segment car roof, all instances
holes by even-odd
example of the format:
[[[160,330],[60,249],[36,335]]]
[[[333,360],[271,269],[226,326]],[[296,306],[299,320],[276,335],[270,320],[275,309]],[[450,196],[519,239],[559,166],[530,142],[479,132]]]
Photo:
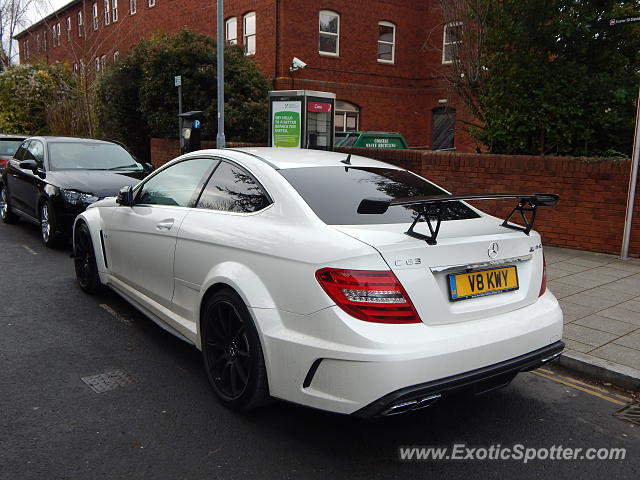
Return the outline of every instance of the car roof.
[[[2,134],[0,134],[0,135],[0,140],[23,140],[29,137],[22,135]]]
[[[236,151],[243,152],[263,160],[270,164],[277,169],[284,169],[308,167],[318,167],[337,166],[344,167],[348,165],[355,167],[371,167],[401,169],[399,167],[365,157],[343,153],[318,150],[293,148],[253,147],[249,148],[245,148],[231,149]],[[350,164],[343,163],[349,158]]]
[[[113,144],[113,142],[105,141],[96,139],[84,138],[67,137],[59,136],[33,136],[28,139],[35,139],[42,140],[46,142],[67,143],[94,143],[109,144]]]

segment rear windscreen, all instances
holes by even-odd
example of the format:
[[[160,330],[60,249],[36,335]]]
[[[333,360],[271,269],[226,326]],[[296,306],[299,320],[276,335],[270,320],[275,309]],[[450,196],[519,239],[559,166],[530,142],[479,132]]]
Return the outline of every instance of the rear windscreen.
[[[330,225],[354,225],[408,223],[412,222],[417,214],[416,207],[402,206],[392,206],[383,214],[358,214],[357,210],[361,201],[366,198],[391,199],[425,196],[442,195],[448,193],[431,183],[407,171],[383,168],[339,167],[318,167],[283,169],[279,171],[285,178],[299,193],[320,219]],[[479,218],[478,214],[460,202],[443,203],[443,220],[453,220]]]

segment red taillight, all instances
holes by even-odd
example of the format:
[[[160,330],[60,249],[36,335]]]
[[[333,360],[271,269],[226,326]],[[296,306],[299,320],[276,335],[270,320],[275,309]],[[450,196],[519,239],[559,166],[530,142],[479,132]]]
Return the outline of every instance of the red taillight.
[[[340,308],[354,317],[364,321],[380,323],[420,323],[420,319],[406,292],[392,271],[379,271],[347,270],[328,268],[324,268],[316,272],[316,277],[321,286]]]
[[[9,160],[10,159],[7,159],[0,157],[0,166],[4,166],[4,165],[8,164]]]
[[[543,252],[543,265],[542,278],[541,285],[539,293],[539,297],[543,295],[546,291],[547,282],[546,271],[546,261]]]

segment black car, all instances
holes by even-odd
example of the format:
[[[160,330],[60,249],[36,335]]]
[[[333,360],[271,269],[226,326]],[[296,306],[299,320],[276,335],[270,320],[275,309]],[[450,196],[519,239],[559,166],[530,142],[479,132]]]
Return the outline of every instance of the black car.
[[[10,160],[14,155],[22,143],[27,137],[26,136],[16,135],[0,134],[0,177],[3,171]]]
[[[107,196],[115,196],[121,187],[136,184],[150,172],[150,165],[144,166],[136,161],[123,147],[114,143],[99,140],[58,137],[30,137],[23,142],[3,172],[0,194],[0,216],[5,223],[15,223],[21,218],[41,226],[42,238],[46,246],[53,247],[71,235],[75,217],[93,203]]]

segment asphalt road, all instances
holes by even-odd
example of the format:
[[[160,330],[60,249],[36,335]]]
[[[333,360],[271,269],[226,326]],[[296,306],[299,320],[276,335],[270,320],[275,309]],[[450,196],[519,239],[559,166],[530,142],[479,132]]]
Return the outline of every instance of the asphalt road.
[[[456,399],[410,415],[367,421],[312,410],[280,402],[246,415],[229,412],[217,403],[207,382],[198,351],[162,330],[110,292],[94,297],[83,294],[76,285],[69,249],[52,251],[41,245],[36,227],[23,224],[16,226],[0,224],[0,479],[95,479],[99,478],[174,479],[235,478],[373,479],[392,478],[470,478],[493,476],[508,478],[637,478],[640,474],[640,428],[611,415],[620,407],[590,390],[584,391],[532,373],[521,374],[509,387],[480,397]],[[457,442],[476,447],[525,445],[528,449],[557,446],[584,448],[617,447],[627,448],[626,460],[592,461],[508,460],[399,462],[399,446],[451,446]],[[116,369],[128,372],[134,379],[133,383],[98,395],[80,379]]]

